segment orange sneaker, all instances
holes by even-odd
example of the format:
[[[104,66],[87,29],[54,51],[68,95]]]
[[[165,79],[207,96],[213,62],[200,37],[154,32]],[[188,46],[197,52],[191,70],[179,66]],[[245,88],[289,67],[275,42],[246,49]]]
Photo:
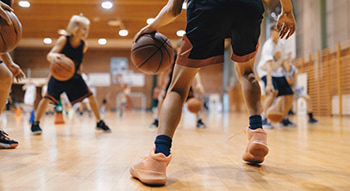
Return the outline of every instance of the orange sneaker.
[[[260,163],[264,161],[264,157],[268,154],[269,150],[267,146],[267,135],[265,131],[263,129],[259,128],[255,130],[252,130],[248,128],[247,132],[248,136],[248,141],[249,141],[245,152],[243,155],[243,160],[252,163]]]
[[[163,185],[165,184],[167,180],[166,173],[166,168],[168,165],[171,159],[171,153],[167,158],[163,153],[159,153],[155,154],[155,148],[153,148],[150,153],[149,156],[145,157],[140,161],[133,165],[130,169],[130,174],[134,177],[140,180],[142,183],[152,185]]]

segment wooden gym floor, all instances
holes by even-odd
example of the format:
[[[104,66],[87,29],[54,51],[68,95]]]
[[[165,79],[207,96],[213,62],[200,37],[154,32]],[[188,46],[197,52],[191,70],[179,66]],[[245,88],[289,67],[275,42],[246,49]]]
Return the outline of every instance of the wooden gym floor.
[[[95,119],[86,113],[82,116],[75,114],[71,117],[65,116],[66,121],[65,125],[54,125],[54,117],[49,115],[42,118],[41,125],[44,133],[40,136],[32,136],[28,122],[29,114],[16,117],[14,113],[4,112],[0,124],[10,135],[10,137],[20,142],[18,148],[10,150],[0,150],[0,191],[107,191],[152,190],[194,191],[205,190],[211,191],[256,190],[286,190],[311,191],[350,190],[350,165],[349,161],[350,135],[350,118],[328,117],[316,117],[321,123],[311,125],[307,123],[307,116],[293,116],[292,120],[299,125],[294,127],[267,129],[270,152],[262,166],[251,166],[242,161],[241,157],[247,142],[245,134],[241,134],[228,141],[229,136],[246,128],[248,116],[244,113],[201,113],[208,127],[204,129],[196,129],[194,115],[185,112],[173,142],[173,158],[167,170],[168,180],[165,186],[159,187],[149,187],[142,184],[130,176],[129,167],[143,156],[147,155],[153,145],[156,129],[148,127],[153,120],[152,112],[134,112],[125,113],[121,119],[118,113],[109,113],[104,116],[106,123],[113,129],[111,134],[95,131]]]

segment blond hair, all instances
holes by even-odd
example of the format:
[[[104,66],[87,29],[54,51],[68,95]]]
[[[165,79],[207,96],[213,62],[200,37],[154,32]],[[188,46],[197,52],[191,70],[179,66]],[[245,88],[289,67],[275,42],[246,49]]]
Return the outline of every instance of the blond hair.
[[[78,15],[73,15],[70,20],[66,30],[66,33],[69,35],[75,35],[76,32],[78,28],[81,24],[84,24],[88,26],[90,25],[90,20],[82,15],[82,14]]]

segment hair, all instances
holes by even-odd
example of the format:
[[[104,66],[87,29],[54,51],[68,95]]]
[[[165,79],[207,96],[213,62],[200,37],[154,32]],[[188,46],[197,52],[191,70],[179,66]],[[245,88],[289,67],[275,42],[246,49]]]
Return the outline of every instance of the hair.
[[[11,4],[12,0],[1,0],[1,1],[11,7]]]
[[[67,34],[72,35],[74,35],[76,31],[80,25],[81,24],[83,24],[90,25],[90,21],[89,19],[85,17],[81,14],[82,15],[73,15],[70,20],[66,30]]]

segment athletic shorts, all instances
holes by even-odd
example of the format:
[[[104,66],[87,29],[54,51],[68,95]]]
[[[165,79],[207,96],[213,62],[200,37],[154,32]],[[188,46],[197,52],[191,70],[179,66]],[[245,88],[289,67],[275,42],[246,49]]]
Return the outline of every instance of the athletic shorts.
[[[289,95],[293,95],[293,91],[289,84],[288,83],[285,77],[272,77],[272,82],[275,90],[278,90],[278,94],[277,97],[280,96]],[[266,88],[267,82],[266,75],[261,78],[264,82]]]
[[[258,44],[260,33],[261,22],[263,18],[264,8],[261,0],[189,0],[187,5],[187,20],[186,33],[183,37],[183,41],[180,49],[176,63],[184,66],[196,68],[224,62],[224,42],[225,38],[231,38],[232,55],[231,60],[238,62],[245,62],[255,57],[258,48]]]
[[[64,91],[68,97],[68,98],[72,105],[78,102],[81,102],[83,99],[92,95],[92,93],[88,87],[80,74],[75,74],[70,80],[66,81],[61,81],[57,80],[52,76],[51,75],[49,80],[47,92],[44,97],[49,99],[55,103],[56,104],[58,104],[60,97],[60,96]]]

